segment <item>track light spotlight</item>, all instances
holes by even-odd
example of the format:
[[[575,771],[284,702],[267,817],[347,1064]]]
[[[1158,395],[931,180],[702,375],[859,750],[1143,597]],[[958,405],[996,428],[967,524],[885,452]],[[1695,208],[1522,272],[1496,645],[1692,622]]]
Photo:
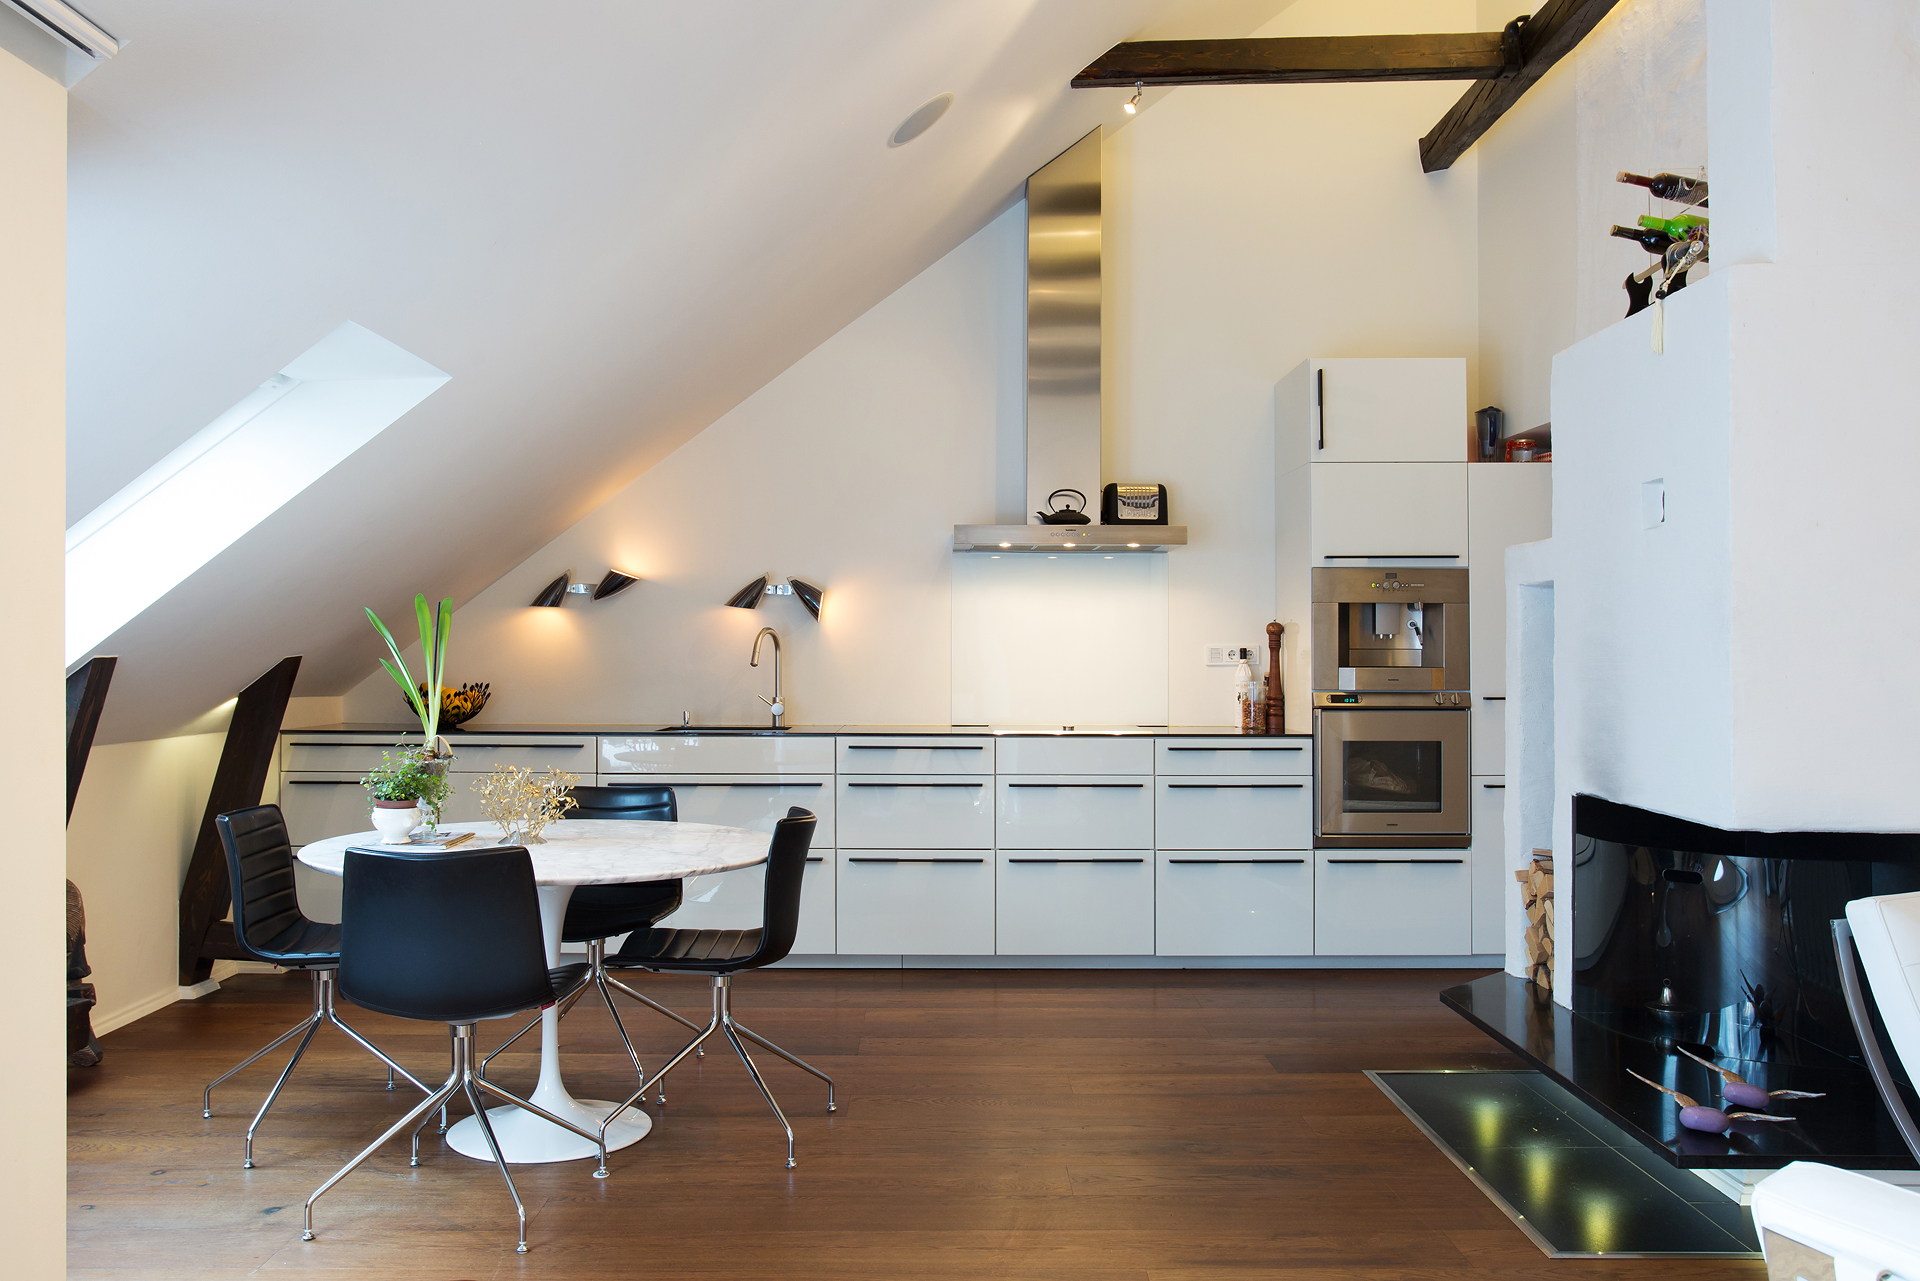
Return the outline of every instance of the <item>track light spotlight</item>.
[[[1137,81],[1135,93],[1128,102],[1123,105],[1123,109],[1128,115],[1136,114],[1144,87],[1144,81]]]
[[[570,572],[561,575],[546,586],[530,604],[534,607],[560,607],[570,585]]]
[[[725,602],[727,606],[744,609],[757,609],[769,585],[771,574],[763,574],[743,587]]]
[[[801,602],[816,621],[820,616],[824,593],[822,588],[797,578],[789,578],[789,583],[793,593]]]
[[[610,568],[597,586],[592,589],[592,599],[596,601],[603,600],[619,593],[638,581],[639,576],[616,569]]]

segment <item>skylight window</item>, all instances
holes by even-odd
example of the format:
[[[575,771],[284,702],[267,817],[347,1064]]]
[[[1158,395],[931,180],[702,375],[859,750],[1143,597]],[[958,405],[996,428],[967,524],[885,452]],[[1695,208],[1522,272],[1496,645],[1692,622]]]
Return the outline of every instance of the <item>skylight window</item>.
[[[357,324],[346,322],[66,531],[66,663],[75,662],[448,381],[450,376]]]

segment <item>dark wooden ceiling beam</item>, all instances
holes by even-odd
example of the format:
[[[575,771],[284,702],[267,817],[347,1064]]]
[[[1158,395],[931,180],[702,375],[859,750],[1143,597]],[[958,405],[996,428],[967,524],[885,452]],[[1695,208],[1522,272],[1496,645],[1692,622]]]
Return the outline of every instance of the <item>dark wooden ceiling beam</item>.
[[[1618,0],[1550,0],[1518,28],[1520,67],[1514,75],[1474,84],[1419,144],[1423,170],[1430,173],[1448,168],[1560,59],[1572,51],[1613,7]]]
[[[1131,41],[1114,47],[1072,79],[1073,88],[1120,87],[1143,83],[1147,86],[1356,82],[1408,80],[1478,80],[1519,71],[1518,49],[1497,32],[1214,40]]]

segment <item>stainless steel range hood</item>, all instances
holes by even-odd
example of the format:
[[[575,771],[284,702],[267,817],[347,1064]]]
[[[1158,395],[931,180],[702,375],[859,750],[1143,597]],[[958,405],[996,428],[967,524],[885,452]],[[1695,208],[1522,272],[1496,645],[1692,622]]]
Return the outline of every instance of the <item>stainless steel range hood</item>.
[[[1026,502],[1028,513],[1046,510],[1055,489],[1074,488],[1087,496],[1090,516],[1098,517],[1101,485],[1101,136],[1097,128],[1028,179]],[[1161,552],[1187,542],[1185,527],[1145,525],[1047,525],[1035,521],[1025,525],[956,525],[954,551],[1023,552]]]

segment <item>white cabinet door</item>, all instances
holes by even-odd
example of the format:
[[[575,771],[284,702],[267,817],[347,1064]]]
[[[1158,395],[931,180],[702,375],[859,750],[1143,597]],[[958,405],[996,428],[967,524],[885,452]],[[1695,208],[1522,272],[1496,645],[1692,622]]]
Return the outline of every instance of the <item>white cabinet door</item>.
[[[1465,461],[1468,435],[1465,359],[1458,358],[1434,359],[1319,359],[1311,362],[1308,392],[1312,397],[1310,460],[1318,462],[1370,462]]]
[[[996,815],[997,845],[1003,849],[1148,849],[1154,848],[1152,779],[1067,776],[1003,776],[997,779]]]
[[[991,956],[994,949],[994,869],[991,851],[845,850],[838,852],[838,951],[842,954]]]
[[[993,776],[913,775],[857,775],[838,778],[837,818],[838,846],[845,848],[991,848],[993,844]]]
[[[1478,955],[1504,954],[1506,947],[1505,928],[1506,886],[1512,881],[1505,869],[1504,827],[1504,804],[1505,786],[1503,777],[1477,777],[1473,778],[1471,874],[1472,878],[1472,952]]]
[[[995,748],[998,774],[1151,774],[1154,769],[1154,740],[1148,737],[1047,735],[1002,737]]]
[[[679,820],[748,828],[770,834],[792,805],[814,812],[817,819],[811,852],[829,857],[834,843],[832,776],[810,778],[789,776],[733,778],[653,776],[647,783],[669,783],[675,790]],[[758,929],[764,915],[764,868],[756,866],[723,873],[689,878],[684,883],[682,907],[661,922],[668,928]],[[833,912],[832,902],[811,909],[803,894],[803,922],[810,913]],[[806,882],[830,889],[832,883],[815,877]],[[602,776],[602,784],[619,785]]]
[[[837,769],[840,774],[991,774],[994,769],[994,740],[990,737],[932,737],[879,736],[837,739]]]
[[[1315,954],[1325,956],[1377,955],[1456,956],[1469,954],[1471,939],[1471,875],[1466,850],[1316,850],[1315,897]]]
[[[296,848],[328,837],[372,831],[368,796],[358,774],[341,772],[281,776],[279,802],[291,844]]]
[[[1001,851],[996,879],[996,951],[1003,956],[1142,956],[1154,953],[1154,870],[1149,852],[1120,850]]]
[[[834,769],[834,738],[823,736],[736,735],[695,733],[647,736],[602,736],[598,740],[600,774],[801,773],[832,773]]]
[[[1314,565],[1358,565],[1362,558],[1403,559],[1422,557],[1445,557],[1451,565],[1469,565],[1466,492],[1468,463],[1389,464],[1367,463],[1315,464],[1310,470],[1312,523],[1311,548]]]
[[[1303,737],[1287,741],[1277,737],[1248,736],[1239,738],[1207,739],[1159,739],[1156,743],[1156,771],[1161,776],[1180,775],[1223,776],[1307,775],[1311,773],[1311,738]]]
[[[800,918],[792,953],[805,956],[834,954],[836,947],[836,924],[835,863],[831,849],[809,853],[803,881]]]
[[[1470,588],[1470,640],[1475,694],[1505,695],[1505,626],[1506,612],[1504,553],[1509,547],[1550,537],[1552,532],[1552,464],[1473,464],[1468,467],[1468,553],[1475,569]]]
[[[1504,775],[1505,723],[1506,700],[1503,695],[1483,696],[1476,694],[1472,711],[1472,772],[1476,775]],[[1477,685],[1480,670],[1477,650],[1474,655],[1472,671]]]
[[[1267,850],[1259,851],[1160,851],[1156,871],[1156,952],[1162,956],[1278,956],[1311,955],[1314,950],[1314,871],[1312,850]]]
[[[1158,779],[1155,818],[1158,848],[1165,850],[1190,849],[1262,849],[1310,847],[1312,840],[1312,800],[1307,778],[1223,776],[1211,778],[1180,776]]]

